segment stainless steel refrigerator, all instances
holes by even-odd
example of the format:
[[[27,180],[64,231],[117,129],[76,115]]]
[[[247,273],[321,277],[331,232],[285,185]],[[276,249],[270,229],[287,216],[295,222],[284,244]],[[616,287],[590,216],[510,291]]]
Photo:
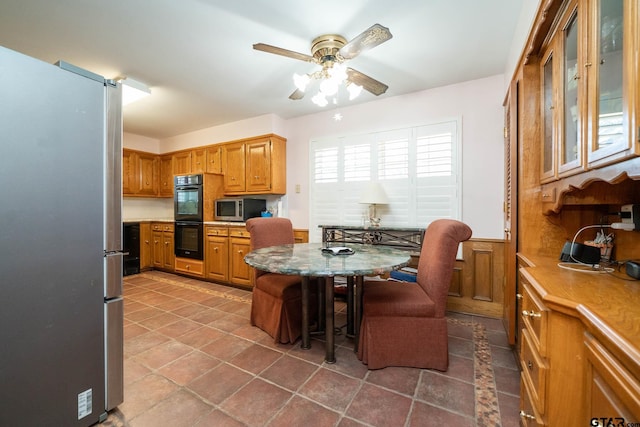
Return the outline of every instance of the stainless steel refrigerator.
[[[64,62],[50,64],[0,47],[0,299],[0,426],[88,426],[105,419],[108,411],[123,401],[123,341],[121,182],[121,89],[118,84]]]

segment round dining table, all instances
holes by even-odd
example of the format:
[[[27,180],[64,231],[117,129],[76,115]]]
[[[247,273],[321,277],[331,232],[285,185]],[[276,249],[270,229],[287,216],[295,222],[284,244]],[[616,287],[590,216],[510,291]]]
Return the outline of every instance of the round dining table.
[[[244,259],[249,266],[268,272],[290,275],[298,275],[302,277],[302,349],[310,349],[309,314],[309,281],[310,277],[323,278],[325,283],[325,325],[326,347],[325,362],[335,364],[334,319],[334,276],[343,276],[355,279],[355,292],[359,297],[355,299],[356,329],[358,332],[361,308],[357,301],[362,301],[361,297],[365,276],[373,276],[383,274],[408,265],[411,256],[408,251],[381,245],[353,244],[346,246],[327,246],[321,243],[301,243],[267,247],[253,250],[246,255]],[[356,331],[356,346],[358,337]]]

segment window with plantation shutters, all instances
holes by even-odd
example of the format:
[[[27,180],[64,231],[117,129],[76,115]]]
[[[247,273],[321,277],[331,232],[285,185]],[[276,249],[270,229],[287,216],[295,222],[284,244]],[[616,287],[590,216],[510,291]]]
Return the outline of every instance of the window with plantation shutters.
[[[384,226],[403,227],[425,227],[432,221],[439,218],[461,219],[460,173],[461,169],[459,155],[460,137],[459,133],[460,119],[445,122],[409,128],[358,135],[313,140],[310,144],[310,241],[321,241],[320,225],[363,225],[368,217],[368,205],[360,204],[358,199],[370,181],[381,182],[390,203],[376,208]]]

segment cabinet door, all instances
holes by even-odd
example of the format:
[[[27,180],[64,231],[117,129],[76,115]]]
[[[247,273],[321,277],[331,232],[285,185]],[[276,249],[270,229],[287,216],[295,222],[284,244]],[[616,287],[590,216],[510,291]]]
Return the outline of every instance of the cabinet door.
[[[207,152],[205,148],[201,148],[195,149],[191,152],[191,164],[190,173],[204,173],[206,166],[206,154]]]
[[[191,152],[180,152],[182,153],[177,153],[173,155],[173,171],[174,175],[178,175],[187,174],[191,173]]]
[[[152,258],[153,250],[152,239],[151,224],[142,222],[140,225],[140,268],[144,270],[153,267],[153,262]]]
[[[228,237],[207,236],[205,252],[206,264],[206,276],[207,278],[224,282],[229,281],[228,269],[229,267]]]
[[[122,168],[122,179],[123,195],[132,195],[138,193],[138,170],[137,153],[124,149],[123,151]]]
[[[160,168],[159,191],[159,195],[162,197],[173,197],[173,156],[171,155],[160,156]]]
[[[271,144],[269,139],[260,141],[248,143],[246,145],[246,192],[267,192],[271,190]]]
[[[229,241],[230,251],[229,258],[231,282],[235,284],[247,285],[251,285],[252,273],[252,268],[247,265],[244,261],[244,256],[250,252],[250,240],[246,238],[230,238]]]
[[[144,153],[138,153],[139,162],[140,176],[139,195],[157,196],[159,192],[158,187],[159,172],[158,167],[158,160],[156,155]]]
[[[562,103],[559,116],[561,125],[559,135],[558,172],[559,176],[565,176],[581,172],[584,168],[583,159],[585,127],[586,122],[584,118],[586,109],[585,98],[586,87],[583,54],[584,50],[582,42],[583,38],[584,22],[582,8],[584,4],[573,1],[562,19],[561,24],[562,31],[558,35],[560,44],[561,56],[561,85]]]
[[[555,45],[557,44],[552,42],[542,58],[540,72],[542,95],[541,104],[541,130],[542,142],[541,147],[542,151],[541,156],[541,172],[540,179],[541,183],[547,182],[557,178],[557,172],[556,161],[558,148],[557,141],[557,115],[553,113],[557,111],[558,97],[556,90],[558,86],[557,75],[558,75],[557,64],[555,60]]]
[[[174,234],[170,232],[163,232],[162,240],[163,244],[163,268],[170,270],[174,270],[174,261],[175,257],[174,252]]]
[[[634,143],[636,136],[634,120],[638,100],[633,97],[638,88],[636,80],[637,76],[633,75],[637,53],[637,40],[633,35],[638,22],[638,9],[637,2],[618,0],[590,1],[589,18],[588,72],[589,76],[589,113],[588,158],[590,165],[597,166],[637,154]]]
[[[164,262],[164,250],[163,235],[162,231],[158,231],[154,230],[152,233],[152,240],[153,244],[152,251],[152,262],[154,268],[163,268]]]
[[[224,189],[225,193],[236,193],[245,191],[245,143],[226,144],[223,148],[224,166]]]
[[[206,172],[214,174],[222,174],[221,157],[221,146],[214,146],[206,148]]]

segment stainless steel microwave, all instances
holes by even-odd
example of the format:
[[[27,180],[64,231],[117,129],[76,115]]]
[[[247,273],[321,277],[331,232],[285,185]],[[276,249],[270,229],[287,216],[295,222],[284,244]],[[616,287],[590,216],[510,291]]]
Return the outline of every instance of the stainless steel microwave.
[[[250,218],[256,217],[260,217],[262,212],[266,210],[266,199],[248,198],[239,197],[237,198],[231,198],[217,199],[215,202],[215,220],[220,221],[243,222]]]

